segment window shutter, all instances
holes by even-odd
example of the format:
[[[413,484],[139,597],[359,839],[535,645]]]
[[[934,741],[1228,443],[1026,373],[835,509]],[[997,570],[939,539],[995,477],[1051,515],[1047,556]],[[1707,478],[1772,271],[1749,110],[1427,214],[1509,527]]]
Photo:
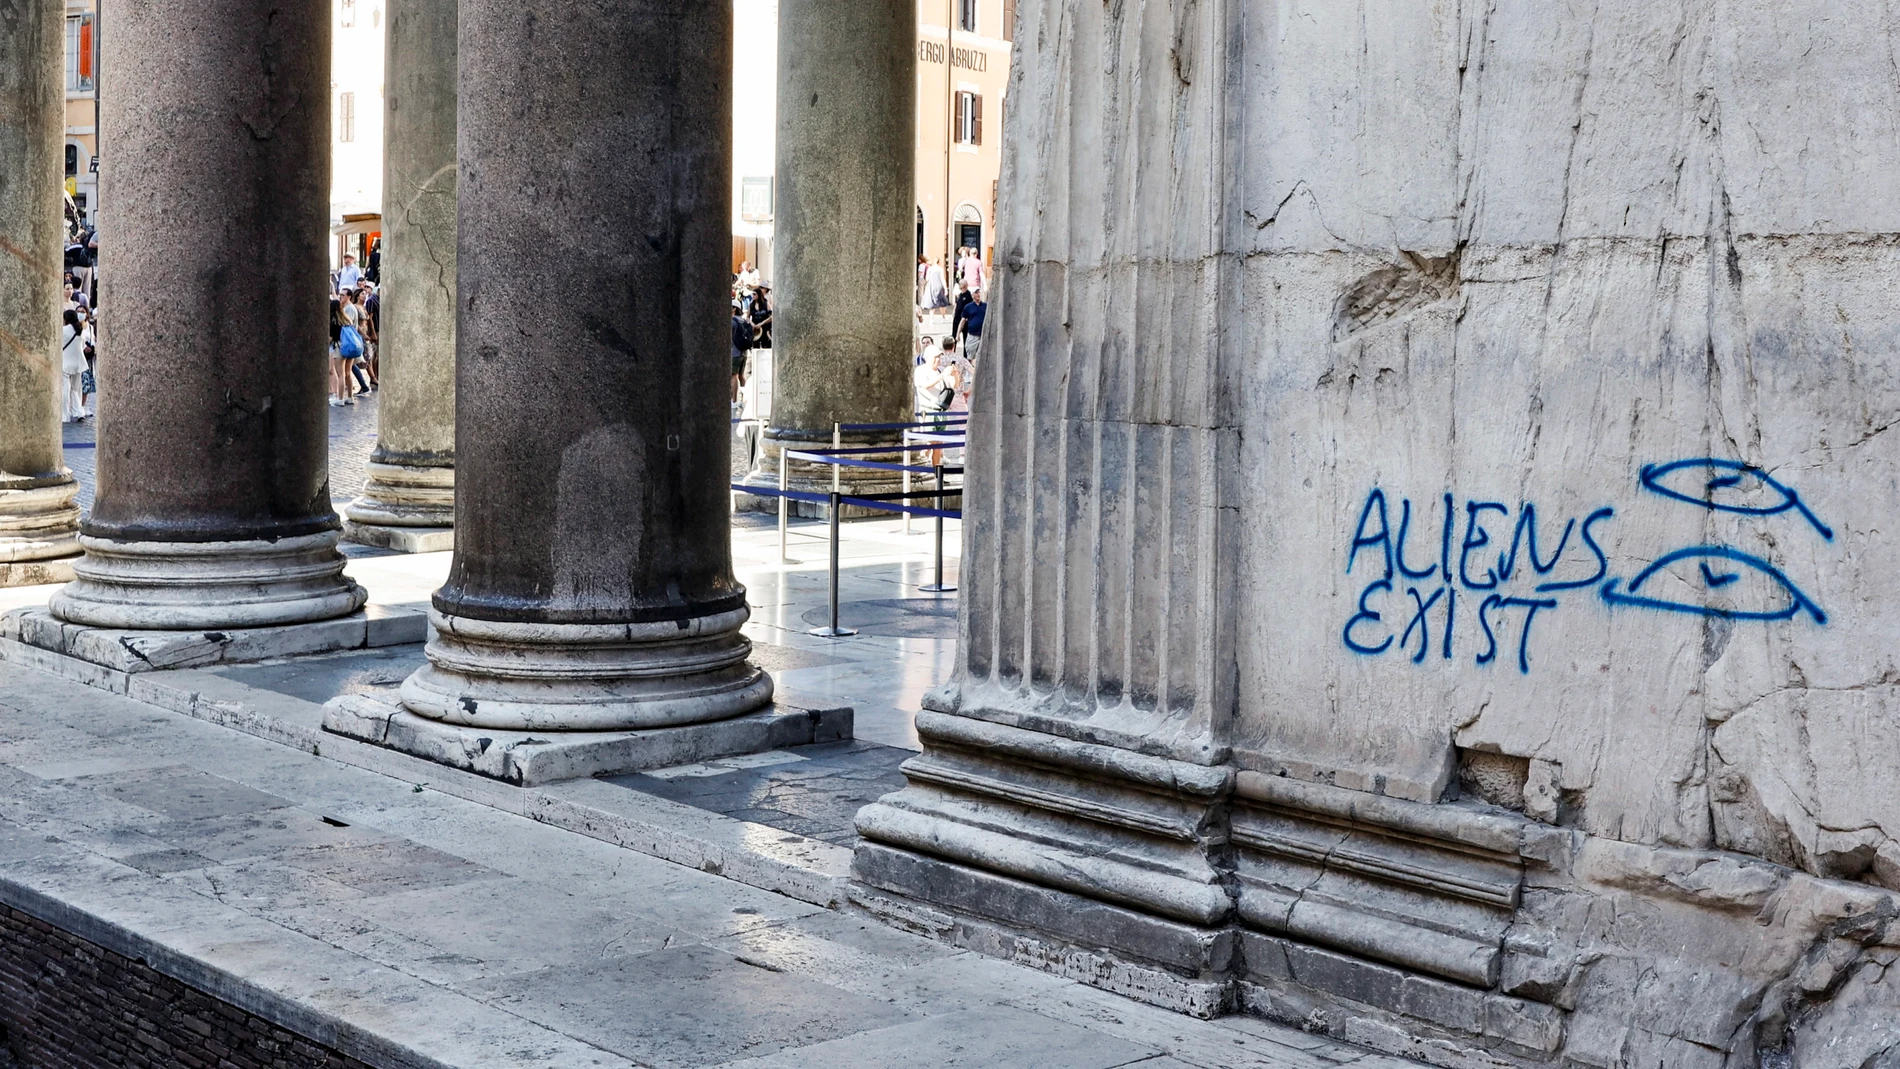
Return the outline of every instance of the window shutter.
[[[970,94],[970,105],[972,110],[971,133],[971,145],[982,145],[982,99],[980,95]]]
[[[1017,5],[1015,0],[1004,0],[1003,13],[1003,37],[1005,41],[1014,42]]]
[[[79,28],[78,66],[80,79],[80,88],[90,88],[92,84],[94,63],[93,22],[91,15],[82,16]]]
[[[958,92],[954,96],[954,114],[953,140],[957,142],[964,142],[964,136],[967,93]]]

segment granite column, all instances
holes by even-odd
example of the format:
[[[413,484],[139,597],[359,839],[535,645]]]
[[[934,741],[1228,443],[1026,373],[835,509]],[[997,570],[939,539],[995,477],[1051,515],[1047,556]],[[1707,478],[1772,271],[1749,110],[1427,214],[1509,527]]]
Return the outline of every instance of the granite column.
[[[111,269],[103,276],[97,500],[80,533],[86,556],[74,566],[79,578],[54,596],[50,609],[65,622],[116,628],[199,630],[291,624],[346,615],[363,605],[364,592],[345,577],[328,487],[325,383],[330,17],[327,5],[284,5],[260,0],[201,0],[185,5],[117,4],[102,64],[121,91],[105,93],[101,120],[110,150],[100,175],[113,203]]]
[[[772,413],[750,482],[777,487],[781,450],[831,447],[835,423],[901,423],[913,419],[915,144],[916,133],[915,11],[880,0],[780,0],[779,15],[778,121],[776,147],[774,366]],[[870,469],[844,469],[842,481],[860,492],[895,488],[894,473]],[[793,463],[787,482],[801,488],[830,488],[830,466]],[[898,443],[899,433],[888,430],[844,435],[849,445]]]
[[[345,508],[346,536],[352,541],[415,552],[450,548],[453,544],[454,440],[457,0],[390,0],[386,34],[386,98],[378,433],[363,494]]]
[[[77,485],[62,461],[60,419],[62,382],[60,347],[62,220],[60,182],[64,121],[63,65],[64,4],[50,0],[25,0],[0,33],[0,398],[0,587],[70,580],[70,560],[77,555]]]
[[[590,730],[660,727],[738,716],[770,701],[771,679],[748,662],[745,594],[731,570],[728,492],[727,371],[732,11],[727,0],[634,0],[604,7],[549,0],[463,0],[460,10],[458,273],[456,550],[448,581],[434,596],[428,664],[404,682],[403,705],[421,717],[487,729]]]

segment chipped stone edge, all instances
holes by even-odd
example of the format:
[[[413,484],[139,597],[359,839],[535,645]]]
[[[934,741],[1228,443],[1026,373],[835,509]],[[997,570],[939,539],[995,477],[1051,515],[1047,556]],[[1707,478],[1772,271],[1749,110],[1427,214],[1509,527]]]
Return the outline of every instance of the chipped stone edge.
[[[459,1069],[452,1065],[391,1042],[188,953],[173,948],[79,906],[72,905],[0,871],[0,904],[153,970],[210,997],[343,1054],[372,1065],[421,1069]]]
[[[538,787],[518,787],[276,717],[240,700],[215,697],[165,679],[165,673],[125,673],[0,636],[0,661],[38,670],[272,742],[651,856],[833,910],[845,903],[852,853],[851,849],[591,780],[570,781]]]
[[[1099,946],[1088,946],[1064,936],[1038,932],[965,911],[946,908],[876,886],[860,875],[848,885],[849,906],[891,927],[994,958],[1004,960],[1157,1007],[1201,1019],[1214,1019],[1234,1011],[1235,985],[1231,977],[1222,975],[1191,976]],[[1204,949],[1213,959],[1226,956],[1229,933],[1211,931],[1196,933],[1213,940]],[[1192,926],[1159,918],[1132,914],[1143,924],[1184,933],[1192,932]],[[1057,900],[1085,901],[1068,892],[1023,884],[1031,892]],[[997,885],[1017,885],[1020,881],[993,874],[981,874],[978,878]],[[911,855],[927,867],[951,864],[918,855]],[[1087,903],[1096,910],[1119,908],[1099,903]],[[893,855],[906,852],[883,848]]]
[[[455,538],[453,527],[402,527],[364,522],[346,519],[343,526],[343,540],[354,544],[386,549],[405,554],[417,554],[453,551]]]
[[[323,730],[515,785],[529,787],[705,761],[802,745],[851,740],[854,709],[847,707],[810,708],[779,702],[744,715],[699,723],[621,731],[536,732],[478,728],[427,719],[393,703],[359,695],[341,695],[324,703]]]
[[[81,660],[105,671],[123,674],[194,668],[417,642],[426,639],[426,614],[399,606],[373,605],[336,619],[254,628],[170,631],[103,628],[62,622],[43,606],[26,606],[0,614],[0,639],[32,647],[55,656]]]

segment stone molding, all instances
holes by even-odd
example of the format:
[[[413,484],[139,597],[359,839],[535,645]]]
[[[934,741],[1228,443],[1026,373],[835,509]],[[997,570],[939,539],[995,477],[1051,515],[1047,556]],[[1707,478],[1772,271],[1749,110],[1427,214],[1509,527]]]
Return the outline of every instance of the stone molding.
[[[452,527],[454,522],[455,476],[453,466],[430,467],[372,462],[366,464],[367,480],[363,492],[344,509],[345,520],[359,525],[436,528]]]
[[[48,608],[60,621],[92,627],[165,631],[270,627],[330,619],[355,613],[367,602],[367,592],[344,574],[345,558],[335,550],[340,532],[331,531],[274,540],[183,542],[124,541],[81,535],[79,540],[87,554],[73,565],[77,579],[54,594]]]
[[[1471,801],[1417,802],[1225,766],[1195,765],[970,717],[926,710],[917,720],[925,752],[903,765],[909,785],[860,811],[854,899],[885,921],[1195,1015],[1249,1012],[1446,1067],[1618,1066],[1625,1050],[1661,1051],[1662,1064],[1692,1064],[1707,1051],[1774,1052],[1796,1029],[1841,1027],[1808,992],[1900,956],[1900,897],[1870,885],[1820,879],[1741,855],[1614,842]],[[1738,910],[1757,919],[1741,931],[1732,925]]]
[[[62,472],[60,482],[0,478],[0,563],[20,563],[76,556],[80,551],[77,532],[81,512],[75,501],[80,487],[68,472]]]
[[[716,721],[750,712],[771,701],[772,677],[748,662],[752,644],[739,631],[749,612],[741,608],[686,620],[606,624],[558,624],[478,620],[431,610],[427,665],[410,676],[401,689],[405,709],[430,720],[469,727],[505,730],[615,731]]]
[[[1517,847],[1528,821],[1481,812],[1373,797],[1362,801],[1354,791],[1240,771],[1230,823],[1238,885],[1237,909],[1244,924],[1484,988],[1497,982],[1503,938],[1519,900],[1524,866]]]
[[[1223,835],[1214,806],[1231,775],[1224,770],[1189,765],[929,711],[918,714],[917,727],[926,751],[902,766],[911,785],[860,811],[857,825],[865,838],[1194,924],[1219,924],[1231,911],[1231,900],[1210,854]]]

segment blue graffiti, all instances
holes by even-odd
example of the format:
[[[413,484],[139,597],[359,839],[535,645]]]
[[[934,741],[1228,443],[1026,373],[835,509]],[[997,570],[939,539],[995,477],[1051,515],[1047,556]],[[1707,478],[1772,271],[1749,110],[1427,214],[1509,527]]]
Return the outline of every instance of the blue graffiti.
[[[1581,525],[1580,532],[1581,539],[1595,558],[1597,563],[1596,571],[1590,576],[1575,580],[1546,582],[1538,585],[1535,591],[1542,593],[1593,586],[1607,574],[1608,566],[1607,555],[1593,536],[1592,529],[1597,523],[1614,517],[1614,508],[1604,507],[1591,512]]]
[[[1533,627],[1539,611],[1557,607],[1556,599],[1532,595],[1599,584],[1609,567],[1595,527],[1615,515],[1608,506],[1563,522],[1547,555],[1534,504],[1519,504],[1514,525],[1510,506],[1494,501],[1460,501],[1448,492],[1436,503],[1417,509],[1409,498],[1398,498],[1400,518],[1395,532],[1391,520],[1391,499],[1376,486],[1361,505],[1348,554],[1346,574],[1366,573],[1359,556],[1367,554],[1375,568],[1342,632],[1342,642],[1355,653],[1374,657],[1392,650],[1421,665],[1436,647],[1442,660],[1454,659],[1460,611],[1475,613],[1486,649],[1475,656],[1477,665],[1490,664],[1510,637],[1498,629],[1515,627],[1519,672],[1529,672]],[[1437,528],[1437,556],[1420,561],[1414,524],[1423,529]],[[1472,599],[1459,599],[1460,591],[1474,592]],[[1524,583],[1517,594],[1505,587]]]
[[[1377,623],[1382,621],[1381,613],[1368,608],[1367,601],[1373,594],[1391,590],[1390,580],[1377,580],[1366,587],[1358,600],[1358,611],[1346,624],[1342,634],[1345,644],[1355,652],[1367,655],[1376,655],[1383,652],[1392,645],[1393,638],[1388,634],[1383,642],[1376,646],[1370,646],[1359,643],[1353,637],[1354,627],[1362,622]]]
[[[1737,461],[1715,458],[1695,458],[1659,465],[1646,465],[1641,471],[1640,482],[1646,488],[1660,495],[1716,511],[1765,516],[1796,510],[1827,540],[1831,541],[1835,534],[1807,506],[1795,491],[1755,466]],[[1665,485],[1665,479],[1678,472],[1689,472],[1703,468],[1702,474],[1692,476],[1688,481],[1698,485],[1692,494]],[[1780,494],[1779,500],[1767,505],[1752,505],[1724,499],[1745,497],[1764,489]]]
[[[1497,661],[1515,626],[1517,668],[1530,673],[1533,626],[1540,612],[1559,609],[1559,599],[1542,595],[1593,588],[1603,604],[1739,620],[1784,621],[1803,614],[1825,626],[1826,612],[1774,564],[1733,547],[1705,544],[1668,552],[1626,582],[1609,574],[1609,560],[1599,528],[1616,517],[1615,509],[1607,505],[1541,530],[1535,504],[1520,502],[1512,525],[1512,509],[1502,502],[1471,500],[1463,503],[1463,534],[1454,541],[1459,513],[1457,497],[1443,493],[1436,559],[1418,565],[1411,553],[1414,506],[1410,498],[1400,498],[1400,519],[1394,534],[1386,491],[1374,486],[1360,510],[1345,565],[1350,576],[1362,551],[1374,556],[1380,572],[1360,590],[1355,611],[1343,627],[1342,641],[1354,653],[1372,657],[1394,651],[1417,666],[1430,656],[1436,624],[1440,659],[1453,660],[1460,590],[1471,592],[1481,649],[1472,662],[1485,667]],[[1663,496],[1713,510],[1765,517],[1795,510],[1828,541],[1834,536],[1795,491],[1756,466],[1729,460],[1698,458],[1642,467],[1639,485]],[[1400,618],[1386,598],[1409,598],[1403,629],[1394,630]],[[1432,504],[1418,510],[1418,526],[1430,530]],[[1664,574],[1689,586],[1687,591],[1665,590]],[[1777,496],[1767,504],[1744,503],[1765,490]],[[1690,574],[1665,570],[1685,563],[1695,566]],[[1694,484],[1692,493],[1682,489],[1684,477]],[[1554,529],[1554,544],[1539,540]]]
[[[1676,550],[1655,561],[1631,579],[1626,590],[1618,591],[1618,580],[1612,578],[1602,586],[1601,596],[1607,603],[1731,619],[1754,620],[1786,620],[1806,611],[1817,624],[1826,624],[1826,614],[1779,569],[1765,560],[1727,546],[1705,545]],[[1732,562],[1769,579],[1787,598],[1787,604],[1772,609],[1748,610],[1710,605],[1645,594],[1644,590],[1652,578],[1669,566],[1683,560],[1698,560],[1700,576],[1706,589],[1712,591],[1741,581],[1744,576],[1724,564],[1720,575],[1711,566],[1710,561]]]

